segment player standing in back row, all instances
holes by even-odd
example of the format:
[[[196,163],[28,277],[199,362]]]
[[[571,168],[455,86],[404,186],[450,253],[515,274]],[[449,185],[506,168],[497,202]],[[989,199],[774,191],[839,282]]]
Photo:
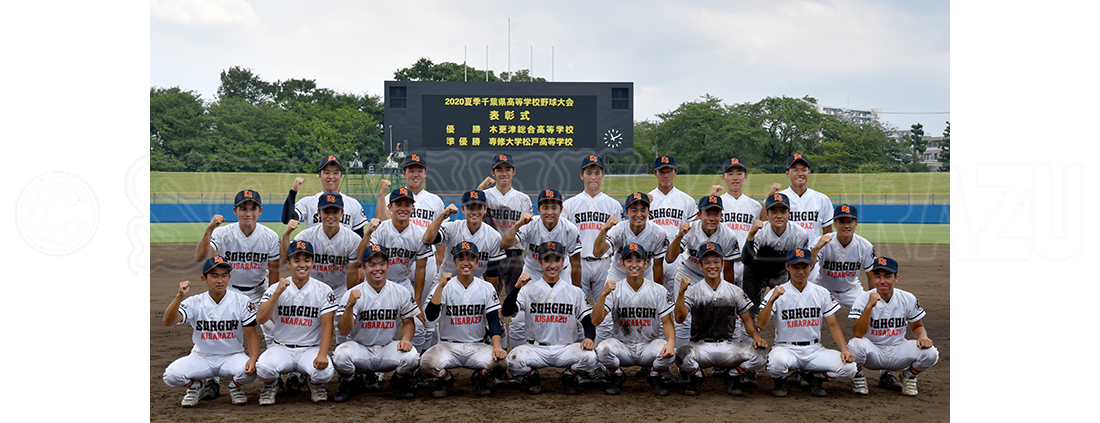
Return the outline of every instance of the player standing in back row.
[[[748,177],[748,171],[746,165],[737,158],[731,158],[725,162],[721,179],[725,184],[726,193],[720,196],[723,207],[721,223],[733,230],[740,246],[744,246],[749,232],[753,224],[761,214],[762,208],[761,203],[743,193],[744,184]],[[733,283],[739,287],[743,287],[744,263],[740,261],[734,263],[734,276]],[[716,185],[712,187],[712,195],[718,195],[723,187]]]
[[[623,208],[618,202],[602,192],[602,183],[605,167],[601,156],[589,155],[582,159],[580,176],[585,186],[585,190],[566,200],[563,206],[563,218],[577,226],[580,231],[582,264],[581,279],[572,281],[574,285],[581,288],[585,298],[598,295],[603,289],[611,262],[611,250],[597,257],[593,252],[594,243],[609,217],[623,217]]]
[[[808,245],[815,245],[819,236],[832,232],[833,214],[833,206],[828,196],[812,189],[808,188],[807,183],[811,172],[808,160],[801,154],[795,154],[788,158],[785,173],[792,183],[786,190],[780,192],[789,198],[790,216],[789,220],[800,225],[806,232],[808,236]],[[768,193],[769,197],[780,189],[780,184],[774,182]]]
[[[425,231],[437,215],[443,212],[445,205],[439,197],[424,188],[427,172],[426,163],[423,155],[414,153],[407,156],[402,166],[402,173],[406,181],[406,188],[412,193],[414,201],[414,208],[409,217],[409,222]],[[427,297],[431,282],[435,280],[437,270],[444,251],[440,249],[433,248],[433,255],[429,256],[424,267],[424,280],[426,284],[418,300],[420,305],[427,301]],[[380,190],[376,210],[376,217],[382,221],[390,219],[392,215],[389,207],[390,181],[383,179],[380,183]],[[434,325],[428,325],[429,329]]]
[[[529,214],[533,212],[530,196],[511,188],[516,171],[511,155],[507,154],[498,154],[493,157],[491,175],[478,186],[477,190],[484,190],[487,202],[487,214],[485,222],[503,236],[508,230],[517,224],[525,213]],[[500,262],[498,275],[504,286],[513,286],[518,279],[524,266],[524,245],[514,245],[504,249],[506,257]],[[495,183],[495,187],[491,189],[486,188]]]
[[[360,203],[352,197],[340,192],[340,187],[343,176],[344,169],[339,159],[333,155],[328,155],[321,159],[318,169],[318,175],[323,191],[295,202],[296,195],[304,182],[304,178],[298,177],[294,182],[285,202],[281,219],[282,223],[287,224],[293,219],[306,224],[306,229],[322,223],[318,204],[322,195],[327,194],[339,195],[342,199],[344,213],[340,221],[341,224],[361,237],[363,233],[363,227],[367,222],[364,211]]]
[[[674,180],[678,173],[675,157],[670,156],[660,156],[654,160],[654,173],[657,179],[658,186],[649,192],[650,200],[648,218],[662,228],[670,245],[680,228],[681,223],[693,220],[698,212],[698,208],[694,199],[674,186]],[[673,279],[680,261],[678,256],[675,262],[662,266],[663,276],[652,279],[659,284],[663,284],[670,294],[674,294]]]

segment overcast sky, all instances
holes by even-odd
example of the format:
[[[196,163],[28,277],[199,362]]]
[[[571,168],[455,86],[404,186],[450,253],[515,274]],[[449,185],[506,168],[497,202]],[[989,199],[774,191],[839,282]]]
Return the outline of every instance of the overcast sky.
[[[947,1],[891,2],[857,0],[817,1],[718,1],[696,2],[641,1],[621,2],[564,1],[546,2],[487,1],[479,2],[431,1],[403,2],[341,1],[152,0],[150,4],[150,84],[155,87],[177,87],[198,92],[206,100],[214,100],[221,71],[235,65],[250,68],[264,80],[309,79],[335,91],[383,95],[383,82],[424,56],[436,63],[464,61],[476,68],[499,72],[533,67],[533,75],[557,81],[626,81],[635,83],[635,120],[646,120],[708,93],[729,104],[759,101],[767,96],[815,97],[821,105],[882,110],[886,121],[902,130],[919,121],[928,135],[940,135],[950,117],[949,5]]]

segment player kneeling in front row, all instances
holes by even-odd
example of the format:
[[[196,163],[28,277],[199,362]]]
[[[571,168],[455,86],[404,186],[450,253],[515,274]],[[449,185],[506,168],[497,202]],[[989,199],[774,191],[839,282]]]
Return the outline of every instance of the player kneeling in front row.
[[[252,383],[256,377],[256,366],[259,344],[256,329],[256,308],[248,297],[236,291],[228,290],[232,266],[220,256],[214,256],[204,262],[202,279],[208,288],[207,295],[200,294],[184,299],[190,287],[190,281],[180,282],[180,287],[173,301],[166,310],[163,323],[168,326],[186,322],[192,325],[194,347],[189,355],[176,360],[166,368],[162,378],[167,385],[173,387],[188,387],[181,405],[185,407],[194,407],[199,401],[202,391],[204,379],[215,377],[233,378],[229,385],[232,403],[240,405],[247,401],[242,385]],[[248,356],[244,352],[242,337],[248,342]]]
[[[490,379],[504,376],[507,369],[506,352],[501,346],[502,328],[498,311],[501,306],[493,285],[481,278],[472,275],[478,266],[478,249],[474,243],[462,242],[455,245],[451,251],[457,273],[457,282],[449,282],[453,275],[444,273],[430,295],[431,300],[426,306],[425,313],[430,321],[438,320],[438,330],[440,342],[426,351],[421,358],[420,370],[427,380],[436,384],[431,396],[438,398],[446,397],[455,380],[449,369],[459,367],[473,369],[472,382],[477,394],[483,396],[492,394],[487,384]],[[491,336],[492,346],[484,343],[486,332]]]
[[[578,374],[595,370],[597,361],[594,349],[595,327],[591,320],[592,308],[584,297],[581,289],[569,283],[559,283],[565,254],[562,244],[553,241],[540,244],[538,248],[539,262],[543,272],[542,279],[532,281],[529,275],[523,274],[517,282],[516,289],[509,294],[502,306],[502,313],[507,316],[514,316],[519,308],[525,310],[524,323],[527,344],[514,347],[508,355],[508,370],[513,375],[524,375],[524,382],[530,395],[541,393],[541,380],[537,369],[545,367],[566,367],[562,375],[562,384],[567,395],[577,394]],[[582,325],[585,338],[581,343],[575,342],[578,324]]]
[[[812,264],[810,251],[806,249],[796,249],[788,252],[785,266],[791,281],[775,287],[765,296],[769,299],[758,317],[758,327],[764,328],[771,318],[775,317],[775,344],[768,356],[767,371],[774,384],[772,394],[778,397],[788,396],[787,373],[792,370],[811,372],[809,383],[812,395],[819,397],[828,396],[822,386],[825,379],[832,378],[847,382],[852,380],[856,372],[853,355],[848,351],[842,331],[834,316],[840,306],[826,289],[818,285],[807,283]],[[820,342],[822,318],[826,321],[834,341],[840,347],[839,351],[824,348]]]
[[[725,255],[721,243],[707,242],[699,245],[697,256],[704,275],[703,281],[693,283],[689,277],[682,278],[676,305],[676,321],[682,323],[691,314],[690,341],[678,348],[676,361],[681,371],[689,375],[688,385],[685,391],[686,395],[698,395],[705,378],[702,368],[711,366],[730,369],[742,375],[765,367],[767,342],[760,337],[749,312],[752,306],[751,300],[740,288],[728,281],[722,279]],[[742,395],[741,377],[726,377],[726,392],[730,395]],[[752,343],[735,341],[737,334],[737,318],[742,321],[746,331],[753,339]]]
[[[333,338],[333,314],[337,306],[337,299],[328,285],[310,276],[314,261],[314,247],[307,241],[291,241],[287,250],[288,266],[291,272],[291,277],[269,287],[262,297],[256,320],[260,325],[269,320],[273,321],[272,341],[257,362],[257,373],[260,380],[264,382],[259,401],[260,405],[274,405],[279,375],[295,372],[305,373],[308,377],[311,398],[314,402],[327,401],[327,393],[323,385],[333,378],[334,369],[327,353]]]
[[[336,312],[337,327],[341,335],[348,337],[348,341],[338,345],[333,354],[336,369],[340,377],[340,387],[334,401],[345,402],[361,390],[354,378],[355,374],[383,373],[396,370],[391,380],[391,384],[398,398],[410,398],[414,397],[413,374],[419,363],[419,354],[411,344],[415,329],[414,319],[421,313],[414,301],[412,292],[398,284],[387,280],[389,257],[388,250],[383,246],[372,244],[365,248],[362,254],[363,265],[359,267],[360,277],[366,280],[345,293]],[[399,321],[401,326],[401,340],[395,340]]]
[[[663,396],[668,395],[660,374],[667,372],[675,357],[675,331],[672,321],[673,305],[664,286],[644,278],[644,273],[649,264],[646,248],[634,242],[623,246],[619,265],[625,270],[625,279],[607,281],[592,312],[592,321],[598,325],[610,314],[612,325],[612,337],[603,340],[596,349],[597,359],[610,373],[611,385],[605,392],[612,395],[620,394],[625,377],[622,367],[638,365],[648,369],[647,378],[655,395]]]
[[[921,321],[926,314],[913,294],[893,287],[898,279],[898,264],[894,259],[881,257],[874,260],[872,279],[874,290],[863,293],[854,303],[849,315],[854,321],[853,329],[855,336],[847,344],[859,368],[853,381],[854,390],[857,394],[868,395],[868,390],[863,368],[891,371],[902,370],[902,394],[912,396],[917,395],[916,376],[936,364],[939,356]],[[906,326],[912,330],[917,340],[905,340]],[[880,386],[889,386],[884,375],[880,380]]]

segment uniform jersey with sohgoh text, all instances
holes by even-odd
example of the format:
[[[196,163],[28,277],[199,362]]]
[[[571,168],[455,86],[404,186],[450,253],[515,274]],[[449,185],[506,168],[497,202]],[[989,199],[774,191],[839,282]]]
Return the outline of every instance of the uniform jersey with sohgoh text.
[[[236,354],[244,351],[244,327],[255,326],[257,308],[246,295],[228,289],[221,301],[215,302],[208,292],[191,296],[181,302],[178,309],[184,319],[178,324],[188,323],[194,328],[192,338],[194,345],[192,352],[207,354]]]
[[[884,346],[893,346],[904,342],[909,324],[922,320],[926,313],[912,293],[895,288],[889,302],[881,299],[873,307],[869,331],[863,336],[875,345]],[[860,318],[869,300],[871,290],[861,294],[853,304],[848,317],[854,321]]]
[[[724,254],[723,261],[730,262],[739,261],[741,257],[740,245],[733,231],[724,225],[719,224],[714,233],[708,236],[702,228],[702,221],[691,222],[691,229],[682,237],[680,246],[681,250],[681,256],[680,267],[685,275],[695,281],[702,280],[705,276],[702,271],[700,261],[697,255],[699,246],[709,242],[720,245]]]
[[[428,228],[437,214],[442,213],[445,207],[442,201],[437,195],[422,189],[419,193],[413,194],[414,200],[414,209],[409,218],[411,223],[423,229]],[[389,195],[383,196],[383,203],[378,206],[385,207],[389,205]],[[409,189],[410,193],[413,190]]]
[[[661,319],[674,311],[674,305],[670,300],[667,289],[648,279],[644,279],[642,284],[636,292],[625,278],[616,282],[616,288],[607,295],[604,304],[604,309],[608,313],[605,319],[611,319],[613,323],[613,337],[625,343],[647,343],[655,339],[664,338],[663,327]]]
[[[437,278],[443,273],[457,274],[454,262],[454,258],[451,251],[456,244],[463,242],[468,242],[477,246],[479,262],[473,274],[477,277],[483,277],[490,262],[504,260],[505,252],[500,248],[501,236],[496,230],[486,224],[482,223],[475,233],[471,233],[466,219],[443,222],[439,229],[439,234],[436,239],[445,250],[444,259],[437,274]]]
[[[656,260],[664,260],[669,243],[666,233],[655,221],[647,220],[646,225],[640,233],[635,234],[630,227],[630,220],[620,222],[610,229],[605,237],[610,250],[613,254],[613,260],[608,270],[607,279],[612,280],[626,279],[626,274],[621,264],[622,250],[628,244],[635,243],[643,247],[646,251],[649,262],[644,271],[644,277],[653,280],[653,265]]]
[[[269,268],[268,261],[280,260],[280,239],[274,230],[258,223],[252,234],[247,236],[241,231],[238,222],[225,226],[215,228],[210,238],[210,245],[217,255],[219,251],[224,260],[232,265],[231,284],[244,287],[254,287],[262,283],[267,276]]]
[[[569,221],[579,228],[582,248],[581,253],[581,258],[593,258],[592,252],[595,239],[601,231],[605,222],[611,215],[621,219],[623,212],[622,205],[602,192],[593,197],[583,191],[564,202],[561,218]],[[609,250],[603,257],[609,256],[611,252]]]
[[[780,192],[787,196],[790,202],[790,221],[798,224],[806,231],[810,245],[814,244],[821,235],[823,227],[831,225],[833,220],[833,205],[828,196],[809,188],[800,196],[794,192],[792,188],[788,188]]]
[[[721,196],[723,212],[720,222],[735,232],[740,246],[744,246],[748,234],[755,220],[759,219],[762,206],[759,202],[744,194],[735,199],[727,192]]]
[[[674,187],[666,194],[662,193],[658,187],[648,193],[651,199],[649,206],[649,220],[655,223],[663,229],[669,241],[673,240],[678,232],[680,223],[692,220],[698,213],[698,205],[692,197]]]
[[[543,222],[537,218],[521,227],[517,230],[516,239],[516,245],[521,246],[525,249],[523,273],[530,275],[533,280],[542,278],[542,270],[539,264],[537,256],[538,246],[545,242],[556,242],[562,245],[567,256],[563,260],[563,267],[560,273],[567,276],[571,270],[569,257],[582,251],[579,231],[575,225],[568,221],[559,217],[558,222],[552,230],[548,230]]]
[[[532,203],[530,197],[515,189],[511,189],[504,195],[495,187],[484,190],[486,200],[488,204],[484,221],[499,232],[502,235],[518,222],[524,213],[533,213]],[[522,245],[517,244],[508,249],[523,249]]]
[[[440,304],[440,313],[437,319],[439,323],[438,331],[440,338],[450,341],[467,343],[474,342],[483,342],[487,329],[486,313],[496,313],[501,307],[500,301],[492,284],[480,278],[475,277],[468,287],[463,285],[456,277],[451,279],[444,287]],[[435,295],[439,285],[435,284],[430,297]]]
[[[411,291],[396,283],[387,281],[381,291],[377,291],[365,281],[352,289],[361,292],[361,296],[356,302],[353,308],[354,317],[349,339],[365,346],[384,345],[395,339],[401,319],[415,317],[421,312],[413,300]],[[335,317],[338,323],[346,311],[352,290],[348,290],[339,301]]]
[[[431,247],[422,242],[424,229],[410,223],[403,231],[398,231],[391,220],[385,220],[371,233],[370,243],[387,247],[389,258],[389,268],[386,276],[387,280],[400,281],[412,278],[412,273],[416,260],[429,258],[433,253]]]
[[[543,279],[530,281],[522,287],[517,297],[517,307],[525,313],[524,318],[525,331],[527,339],[543,344],[552,345],[567,345],[575,342],[581,319],[591,314],[592,308],[583,295],[581,289],[571,284],[559,281],[552,286]]]
[[[839,310],[840,305],[825,288],[808,282],[802,291],[797,290],[790,281],[781,285],[786,292],[773,302],[772,316],[775,326],[775,342],[803,342],[812,341],[821,337],[822,320],[826,317],[835,313]],[[762,308],[771,297],[774,287],[765,294]]]
[[[854,287],[861,287],[859,274],[870,270],[873,265],[875,252],[871,243],[857,234],[853,234],[853,238],[846,247],[841,245],[840,241],[835,237],[818,251],[817,264],[813,271],[818,273],[815,283],[834,291],[843,291]]]
[[[330,238],[324,233],[323,226],[318,225],[304,230],[294,237],[293,241],[306,241],[312,244],[314,252],[314,262],[310,277],[319,280],[327,285],[338,295],[342,295],[347,289],[347,278],[348,266],[353,263],[358,263],[358,248],[362,237],[342,226],[337,234]]]
[[[728,340],[735,339],[737,323],[741,314],[749,311],[752,305],[751,301],[742,289],[724,280],[720,280],[717,288],[712,288],[704,279],[692,283],[684,293],[684,304],[689,309],[691,316],[690,341],[699,342],[705,339]]]
[[[280,295],[272,316],[274,327],[270,334],[277,343],[286,345],[313,346],[320,344],[322,324],[321,316],[336,310],[338,300],[330,287],[321,281],[310,277],[300,290],[292,281]],[[280,284],[275,284],[268,287],[261,299],[261,305],[269,301]]]
[[[343,215],[339,223],[353,231],[361,228],[366,224],[368,220],[361,205],[355,198],[340,192],[343,206]],[[322,222],[318,210],[319,198],[326,192],[319,192],[315,194],[301,199],[296,202],[294,209],[299,217],[301,223],[305,224],[305,228],[311,228],[315,226],[320,226]]]

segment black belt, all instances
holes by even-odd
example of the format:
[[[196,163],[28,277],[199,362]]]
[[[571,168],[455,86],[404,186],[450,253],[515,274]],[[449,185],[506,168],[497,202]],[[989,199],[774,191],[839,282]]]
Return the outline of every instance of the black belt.
[[[524,255],[525,250],[517,249],[506,249],[505,251],[506,257],[513,257],[520,256]]]
[[[241,291],[249,291],[254,290],[257,286],[250,287],[246,287],[235,285],[231,285],[232,287],[237,289]]]
[[[529,344],[537,346],[552,346],[553,344],[542,343],[537,341],[529,340],[525,341]]]
[[[692,340],[692,342],[709,342],[713,343],[722,342],[733,342],[733,338],[701,338],[703,339],[696,340]]]
[[[585,261],[593,262],[596,261],[600,261],[604,259],[605,258],[586,257],[581,258]]]
[[[277,344],[282,345],[288,348],[310,348],[319,346],[317,344],[313,345],[306,345],[284,344],[277,341],[273,340],[273,342]]]
[[[818,343],[818,339],[814,339],[813,341],[809,341],[789,342],[777,342],[779,343],[790,344],[800,346],[806,346]]]
[[[466,342],[458,341],[444,338],[440,338],[440,340],[444,342],[459,343],[468,343]]]

